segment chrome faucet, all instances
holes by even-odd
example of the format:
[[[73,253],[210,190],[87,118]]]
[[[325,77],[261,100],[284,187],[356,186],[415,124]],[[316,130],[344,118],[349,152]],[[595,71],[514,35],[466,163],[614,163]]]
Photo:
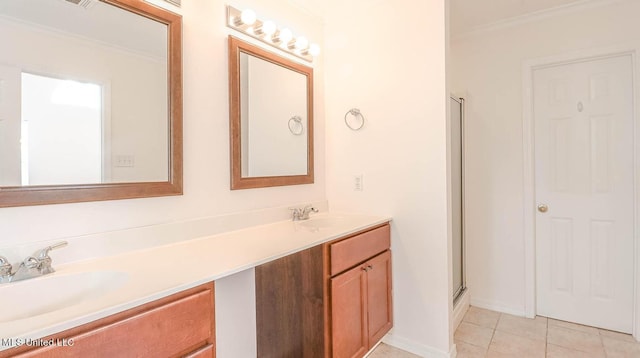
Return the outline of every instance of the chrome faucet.
[[[292,220],[294,221],[305,220],[309,219],[309,216],[311,212],[317,213],[320,211],[319,210],[311,205],[308,205],[303,208],[291,208],[292,212]]]
[[[0,256],[0,283],[6,283],[28,279],[45,275],[55,272],[52,266],[52,260],[48,253],[52,250],[66,246],[69,242],[63,241],[49,246],[37,251],[32,255],[23,260],[15,272],[12,271],[13,267],[5,257]]]
[[[2,256],[0,256],[0,283],[5,283],[10,281],[12,277],[12,266],[6,258]]]

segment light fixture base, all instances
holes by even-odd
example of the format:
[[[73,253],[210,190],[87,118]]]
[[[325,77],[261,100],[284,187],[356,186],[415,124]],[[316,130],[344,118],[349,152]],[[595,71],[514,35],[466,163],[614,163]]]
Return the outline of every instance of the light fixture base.
[[[242,11],[227,4],[227,27],[233,29],[260,41],[266,44],[299,58],[309,62],[313,62],[313,57],[307,49],[297,49],[293,45],[293,49],[280,41],[273,41],[272,39],[275,34],[265,36],[265,32],[261,30],[254,31],[255,28],[261,29],[264,24],[264,22],[258,19],[251,25],[244,24],[241,20]]]

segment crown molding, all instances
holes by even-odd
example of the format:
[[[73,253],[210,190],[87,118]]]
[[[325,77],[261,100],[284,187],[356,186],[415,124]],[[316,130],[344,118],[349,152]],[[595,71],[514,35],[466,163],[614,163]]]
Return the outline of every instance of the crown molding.
[[[533,22],[540,21],[544,19],[578,12],[594,8],[606,6],[621,2],[630,1],[628,0],[583,0],[550,8],[500,20],[490,23],[474,27],[457,34],[452,34],[451,39],[453,41],[459,40],[513,27]]]

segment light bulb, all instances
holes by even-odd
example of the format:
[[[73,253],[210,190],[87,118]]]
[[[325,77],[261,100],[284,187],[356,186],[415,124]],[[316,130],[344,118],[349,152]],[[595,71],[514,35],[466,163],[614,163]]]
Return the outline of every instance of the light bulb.
[[[269,37],[273,35],[274,34],[276,30],[276,26],[274,22],[269,20],[268,20],[264,22],[262,26],[262,31],[264,32],[265,36]]]
[[[247,25],[251,25],[256,22],[257,17],[256,13],[252,10],[250,9],[247,9],[243,10],[240,17],[242,22],[243,23]]]
[[[296,39],[295,46],[298,50],[301,50],[306,49],[309,43],[308,39],[303,36],[300,36]]]
[[[314,44],[311,44],[308,51],[311,56],[318,56],[320,52],[320,47],[318,44],[312,43]]]
[[[284,44],[286,45],[292,38],[293,36],[292,31],[287,28],[281,29],[278,35],[278,40]]]

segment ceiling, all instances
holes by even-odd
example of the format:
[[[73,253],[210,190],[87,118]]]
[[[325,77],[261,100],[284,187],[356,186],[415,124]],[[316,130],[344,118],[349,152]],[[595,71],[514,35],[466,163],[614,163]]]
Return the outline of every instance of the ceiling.
[[[450,0],[450,30],[452,35],[455,35],[467,32],[475,28],[512,18],[557,7],[561,7],[573,3],[583,3],[589,0],[487,0],[483,1],[475,0]]]
[[[448,0],[450,4],[450,26],[451,34],[455,36],[486,25],[536,12],[564,6],[575,3],[583,3],[597,0]],[[325,18],[332,13],[331,9],[341,9],[348,5],[359,6],[370,4],[375,0],[288,0],[289,3],[321,18]]]
[[[89,1],[92,5],[87,8],[62,0],[0,0],[0,20],[8,20],[50,31],[59,32],[113,46],[158,59],[166,60],[167,54],[167,29],[166,25],[119,8],[96,0]]]

